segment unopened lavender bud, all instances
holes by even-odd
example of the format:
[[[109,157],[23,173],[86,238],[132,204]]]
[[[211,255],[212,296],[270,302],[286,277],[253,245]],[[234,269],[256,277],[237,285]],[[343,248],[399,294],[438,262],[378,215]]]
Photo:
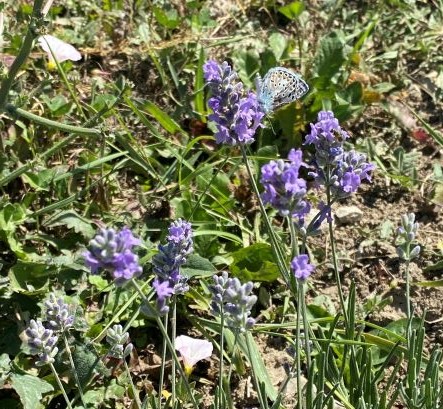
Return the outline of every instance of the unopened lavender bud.
[[[412,250],[410,253],[410,258],[411,260],[416,257],[420,254],[420,251],[421,249],[419,245],[416,245]]]
[[[69,328],[73,325],[74,321],[74,315],[70,313],[70,306],[64,302],[62,297],[57,298],[54,293],[50,293],[48,298],[44,304],[46,308],[44,320],[47,321],[51,329],[62,332]]]
[[[124,345],[128,341],[129,337],[129,332],[123,332],[123,329],[121,325],[116,324],[111,328],[108,329],[106,339],[109,344],[110,344],[111,348],[108,353],[108,355],[118,358],[122,359],[129,355],[133,348],[132,344],[128,344],[125,348]]]
[[[28,337],[27,343],[30,349],[30,354],[39,356],[36,362],[36,366],[42,366],[46,364],[54,362],[54,358],[59,350],[55,346],[57,342],[58,338],[54,336],[52,330],[45,328],[40,320],[31,320],[30,325],[25,332]]]

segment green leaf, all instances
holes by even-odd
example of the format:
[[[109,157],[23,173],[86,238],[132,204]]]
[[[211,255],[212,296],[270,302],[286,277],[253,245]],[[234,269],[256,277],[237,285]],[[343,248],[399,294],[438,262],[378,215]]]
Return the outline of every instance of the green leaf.
[[[197,254],[191,254],[188,258],[186,264],[180,269],[189,278],[197,276],[202,277],[210,277],[219,270],[211,263],[208,259],[204,258]]]
[[[90,284],[96,287],[98,291],[103,292],[109,292],[112,288],[112,287],[108,281],[101,276],[99,275],[88,275],[88,280]]]
[[[23,182],[28,184],[34,189],[38,191],[48,191],[50,185],[58,171],[55,167],[51,169],[45,169],[37,173],[33,172],[28,172],[23,174],[22,177]]]
[[[95,234],[95,229],[92,225],[91,221],[77,214],[76,210],[64,210],[57,212],[46,219],[43,225],[48,227],[65,226],[69,229],[73,229],[76,233],[80,233],[86,238],[90,238]]]
[[[297,19],[304,10],[305,8],[304,3],[300,1],[295,1],[291,3],[286,5],[279,8],[278,11],[286,17],[291,20],[293,20]]]
[[[262,243],[257,243],[230,254],[234,261],[230,266],[231,274],[243,281],[254,281],[271,282],[276,280],[280,275],[279,270],[274,260],[274,255],[270,245]]]
[[[431,281],[423,281],[412,283],[415,285],[421,286],[424,287],[430,287],[434,288],[443,287],[443,280],[435,280]]]
[[[195,96],[194,97],[194,102],[195,110],[201,115],[201,119],[205,121],[206,120],[204,115],[205,111],[204,98],[204,86],[203,69],[203,65],[205,61],[205,54],[204,49],[205,48],[201,47],[199,55],[199,59],[195,77],[194,92]]]
[[[287,42],[286,37],[281,34],[277,32],[270,34],[269,40],[269,44],[274,54],[277,61],[279,61],[282,57],[287,47]]]
[[[50,392],[54,390],[53,386],[44,380],[27,374],[17,374],[15,373],[11,375],[11,382],[12,386],[18,394],[23,405],[24,409],[39,409],[45,407],[41,404],[42,394]]]
[[[145,101],[143,105],[147,112],[153,116],[166,131],[173,134],[177,132],[184,133],[184,132],[178,123],[174,121],[171,117],[159,108],[153,103],[149,101]]]
[[[180,20],[177,12],[175,9],[165,10],[160,7],[156,6],[155,8],[154,6],[154,15],[159,24],[160,24],[167,28],[172,29],[176,28],[180,23]]]
[[[47,264],[28,261],[18,260],[16,264],[9,270],[8,274],[11,290],[17,293],[23,293],[28,295],[41,294],[45,292],[48,284],[48,276],[55,271],[54,266],[48,266]]]
[[[53,116],[61,116],[67,114],[71,110],[72,106],[72,102],[68,101],[63,95],[58,95],[52,98],[50,98],[44,94],[39,95],[43,101],[47,106]]]
[[[346,59],[344,53],[344,44],[335,32],[323,38],[320,44],[320,46],[314,60],[314,69],[317,76],[321,77],[325,80],[331,79],[339,70],[345,61]]]

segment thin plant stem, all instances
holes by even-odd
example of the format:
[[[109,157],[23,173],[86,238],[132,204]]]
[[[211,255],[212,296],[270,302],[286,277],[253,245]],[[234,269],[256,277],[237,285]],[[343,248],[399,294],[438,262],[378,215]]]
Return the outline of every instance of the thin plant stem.
[[[57,372],[56,372],[55,368],[52,363],[49,363],[50,368],[53,373],[57,383],[63,395],[66,402],[67,406],[68,409],[72,409],[72,407],[70,401],[62,384]]]
[[[257,376],[255,372],[254,367],[251,363],[251,367],[253,372],[253,377],[256,390],[260,405],[261,408],[266,408],[261,391]],[[249,357],[253,356],[252,355],[251,351],[250,338],[250,333],[246,332],[245,335],[246,343]]]
[[[173,341],[175,346],[176,333],[177,313],[176,309],[177,307],[177,299],[175,293],[171,298],[172,315],[171,322],[171,338]],[[176,364],[174,360],[172,360],[171,369],[171,382],[172,402],[172,406],[174,406],[176,399],[176,376],[175,372],[176,368]]]
[[[300,306],[302,302],[301,298],[302,292],[300,288],[304,284],[298,280],[298,289],[297,293],[298,297],[297,302],[297,307],[296,338],[296,342],[295,346],[296,360],[297,384],[297,399],[298,409],[303,409],[302,404],[301,381],[301,371],[300,348]]]
[[[163,363],[160,369],[159,387],[158,396],[158,407],[161,408],[161,404],[163,387],[164,380],[165,366]],[[163,337],[162,344],[162,363],[166,362],[166,356],[167,346],[165,337]],[[167,313],[164,318],[164,323],[166,333],[168,331],[169,313]]]
[[[307,317],[306,305],[305,294],[305,287],[303,282],[299,287],[300,297],[300,307],[303,321],[304,335],[304,339],[306,358],[307,372],[309,372],[311,366],[310,345],[310,334],[309,332],[310,328],[309,323]]]
[[[345,326],[347,326],[349,321],[348,316],[347,310],[343,293],[342,289],[339,269],[338,264],[336,245],[333,227],[333,222],[330,220],[328,220],[329,233],[331,244],[332,258],[335,278],[338,292],[341,306],[344,318]],[[328,205],[331,209],[332,204],[331,197],[331,192],[330,187],[328,182],[326,191]]]
[[[220,354],[219,361],[220,359],[219,368],[219,386],[220,400],[219,398],[220,405],[220,409],[224,409],[226,404],[225,399],[225,395],[223,392],[223,383],[224,361],[223,357],[224,353],[224,318],[223,303],[220,306],[221,311],[220,314]]]
[[[65,346],[71,367],[78,389],[78,390],[82,404],[85,408],[87,407],[85,401],[83,392],[82,388],[75,366],[70,348],[66,335],[66,332],[63,332],[63,338]]]
[[[141,402],[137,391],[133,382],[131,374],[125,358],[123,358],[124,365],[126,370],[134,397],[136,404],[137,408],[140,409],[141,409]]]
[[[131,279],[131,283],[136,289],[145,303],[146,308],[148,309],[150,314],[154,319],[160,330],[166,342],[168,348],[173,360],[175,361],[179,372],[181,377],[185,382],[184,382],[186,390],[191,399],[194,408],[198,409],[198,405],[193,394],[185,373],[180,363],[173,344],[168,336],[166,329],[158,315],[157,311],[152,307],[147,298],[138,284],[135,279]]]
[[[406,290],[406,300],[407,318],[408,322],[407,329],[408,333],[407,334],[407,344],[408,350],[410,349],[410,345],[412,336],[412,321],[411,310],[410,287],[410,261],[406,259],[405,264],[405,268]],[[410,249],[408,245],[408,247],[408,259],[409,257],[409,251]]]
[[[41,19],[41,12],[43,0],[35,0],[34,2],[32,14],[30,22],[28,26],[27,32],[17,56],[16,57],[13,62],[6,77],[2,81],[0,87],[0,113],[4,110],[8,97],[16,76],[28,57],[31,51],[36,34],[36,28],[38,20]]]

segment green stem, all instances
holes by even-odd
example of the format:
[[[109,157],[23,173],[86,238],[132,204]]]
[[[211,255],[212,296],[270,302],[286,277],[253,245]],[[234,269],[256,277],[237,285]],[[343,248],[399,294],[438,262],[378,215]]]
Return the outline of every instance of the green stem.
[[[303,409],[302,403],[301,382],[301,371],[300,348],[300,306],[302,302],[301,297],[302,292],[300,288],[304,284],[298,280],[298,289],[297,293],[298,297],[297,302],[297,307],[296,338],[296,343],[295,347],[296,353],[296,360],[297,382],[297,399],[298,409]]]
[[[94,136],[99,136],[100,134],[99,130],[81,127],[65,124],[45,118],[39,116],[24,110],[15,106],[11,104],[6,104],[5,111],[13,117],[20,116],[34,122],[47,127],[56,129],[62,131],[81,135]]]
[[[10,90],[21,67],[24,64],[30,53],[32,48],[34,39],[37,37],[36,32],[36,24],[41,17],[41,12],[43,0],[35,0],[34,2],[32,14],[26,35],[18,54],[15,59],[10,68],[8,74],[1,83],[0,88],[0,113],[4,110],[9,94]]]
[[[138,292],[145,303],[146,308],[148,309],[150,314],[155,320],[166,342],[168,348],[173,360],[175,361],[181,377],[185,382],[184,382],[186,390],[192,401],[193,407],[196,409],[198,409],[198,405],[193,394],[185,373],[181,365],[177,355],[173,344],[168,336],[167,332],[161,320],[158,315],[158,312],[150,305],[149,301],[136,281],[132,278],[131,282]]]
[[[338,264],[336,245],[333,227],[333,222],[328,220],[329,236],[330,236],[332,256],[333,265],[335,278],[341,306],[344,318],[345,327],[347,327],[349,321],[348,319],[348,315],[344,297],[342,289],[339,269]],[[327,182],[327,187],[326,191],[327,197],[327,204],[329,207],[330,211],[332,211],[332,207],[331,192],[329,183]],[[327,181],[329,180],[328,176]],[[327,172],[329,173],[329,169]]]
[[[224,361],[224,318],[223,305],[220,305],[221,310],[220,315],[220,354],[219,361],[220,359],[219,368],[219,394],[220,392],[219,401],[220,405],[219,409],[223,409],[226,407],[225,396],[223,389],[223,383]]]
[[[176,332],[177,313],[176,309],[177,301],[175,293],[172,297],[171,302],[172,309],[171,328],[171,338],[173,341],[175,346]],[[176,373],[175,375],[176,365],[174,360],[172,361],[171,370],[171,384],[172,400],[171,405],[172,403],[172,407],[174,407],[176,400]]]
[[[52,363],[49,363],[50,368],[53,373],[59,387],[63,395],[66,402],[67,406],[68,409],[72,409],[72,407],[70,401],[62,384],[57,372],[56,372],[55,368]]]
[[[138,392],[136,389],[132,379],[130,371],[126,361],[124,357],[123,359],[124,365],[126,370],[134,397],[136,404],[137,408],[140,409],[141,409],[141,403]]]
[[[162,404],[161,406],[163,388],[165,369],[165,365],[162,365],[160,369],[159,387],[158,394],[158,407],[161,408]],[[162,363],[166,362],[166,354],[167,348],[166,341],[165,337],[163,337],[162,344]],[[168,316],[169,314],[167,313],[164,318],[164,324],[166,333],[168,330]]]
[[[67,352],[69,360],[78,389],[78,390],[82,404],[85,408],[87,407],[84,398],[84,396],[81,384],[79,380],[78,376],[73,359],[69,344],[65,332],[63,332],[63,338],[65,346],[65,348]]]
[[[258,380],[257,374],[256,374],[254,369],[254,365],[250,364],[253,372],[253,377],[256,390],[257,394],[260,404],[260,408],[264,408],[268,407],[265,404],[264,399],[261,392],[260,386]],[[248,356],[251,357],[252,355],[251,351],[250,338],[250,333],[246,331],[245,335],[246,343],[248,351]]]

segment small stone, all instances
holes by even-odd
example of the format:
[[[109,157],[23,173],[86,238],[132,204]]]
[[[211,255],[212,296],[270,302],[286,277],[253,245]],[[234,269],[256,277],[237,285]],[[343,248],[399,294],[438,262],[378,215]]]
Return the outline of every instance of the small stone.
[[[348,224],[355,223],[361,220],[362,216],[363,216],[363,212],[356,206],[350,205],[352,206],[343,206],[337,209],[335,213],[335,216],[337,220],[337,222],[343,225]]]

